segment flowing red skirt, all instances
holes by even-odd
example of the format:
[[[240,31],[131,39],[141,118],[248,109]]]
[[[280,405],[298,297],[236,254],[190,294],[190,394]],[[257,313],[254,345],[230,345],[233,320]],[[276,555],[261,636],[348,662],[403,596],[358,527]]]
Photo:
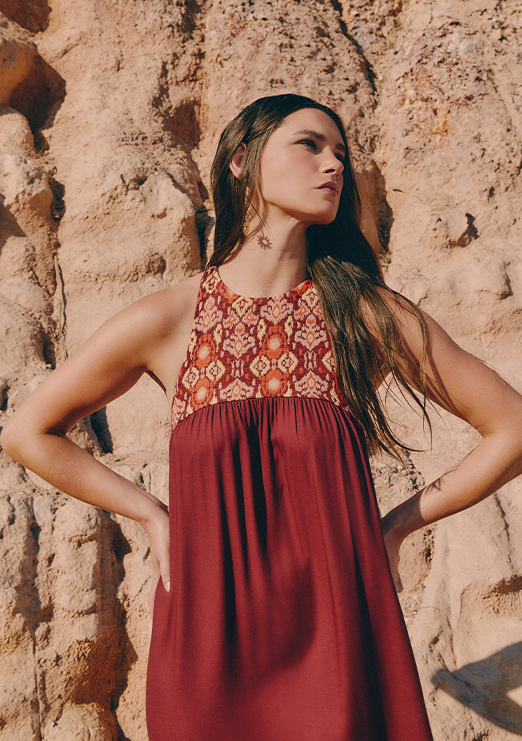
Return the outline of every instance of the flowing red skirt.
[[[149,741],[432,741],[413,656],[389,570],[362,431],[346,411],[325,400],[278,397],[223,403],[203,408],[183,420],[173,431],[170,454],[171,592],[167,593],[161,583],[157,587],[147,687],[147,716]]]

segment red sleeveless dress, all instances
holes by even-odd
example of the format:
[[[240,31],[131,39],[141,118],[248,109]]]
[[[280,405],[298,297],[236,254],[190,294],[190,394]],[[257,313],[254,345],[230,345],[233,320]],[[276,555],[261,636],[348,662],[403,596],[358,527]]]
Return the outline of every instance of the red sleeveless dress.
[[[170,456],[171,590],[168,594],[160,581],[156,593],[147,687],[147,720],[150,741],[432,741],[410,644],[389,571],[362,430],[345,407],[335,379],[330,342],[313,283],[309,280],[282,296],[252,299],[232,294],[221,281],[217,267],[203,273],[189,349],[179,376],[173,407]]]

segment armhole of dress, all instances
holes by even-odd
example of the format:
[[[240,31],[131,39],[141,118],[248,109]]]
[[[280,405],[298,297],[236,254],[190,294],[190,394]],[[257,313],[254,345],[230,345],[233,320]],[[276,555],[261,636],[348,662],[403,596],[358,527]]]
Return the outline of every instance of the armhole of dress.
[[[204,290],[203,285],[211,269],[201,272],[201,276],[196,304],[192,321],[192,327],[187,348],[184,359],[177,378],[171,405],[170,410],[170,429],[171,435],[173,428],[172,421],[174,404],[176,400],[182,376],[190,359],[190,349],[195,329],[196,318],[201,301],[203,297]]]

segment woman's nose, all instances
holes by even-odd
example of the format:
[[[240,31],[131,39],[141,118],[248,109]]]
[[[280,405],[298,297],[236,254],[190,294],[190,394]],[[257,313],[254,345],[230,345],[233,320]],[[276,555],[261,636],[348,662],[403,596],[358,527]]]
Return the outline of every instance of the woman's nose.
[[[323,165],[323,171],[326,173],[331,173],[337,176],[343,172],[344,166],[343,162],[336,155],[333,151],[325,152],[325,159]]]

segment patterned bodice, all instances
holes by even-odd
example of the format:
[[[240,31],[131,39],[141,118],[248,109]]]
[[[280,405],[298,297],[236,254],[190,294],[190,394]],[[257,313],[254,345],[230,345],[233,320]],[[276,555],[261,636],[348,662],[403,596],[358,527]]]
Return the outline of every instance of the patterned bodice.
[[[220,278],[218,268],[214,267],[206,271],[202,276],[193,326],[187,356],[180,371],[172,408],[172,428],[190,414],[208,405],[245,399],[273,397],[306,397],[327,400],[339,406],[345,406],[333,369],[333,356],[329,337],[314,284],[308,279],[291,291],[278,296],[263,298],[248,298],[231,293]]]

